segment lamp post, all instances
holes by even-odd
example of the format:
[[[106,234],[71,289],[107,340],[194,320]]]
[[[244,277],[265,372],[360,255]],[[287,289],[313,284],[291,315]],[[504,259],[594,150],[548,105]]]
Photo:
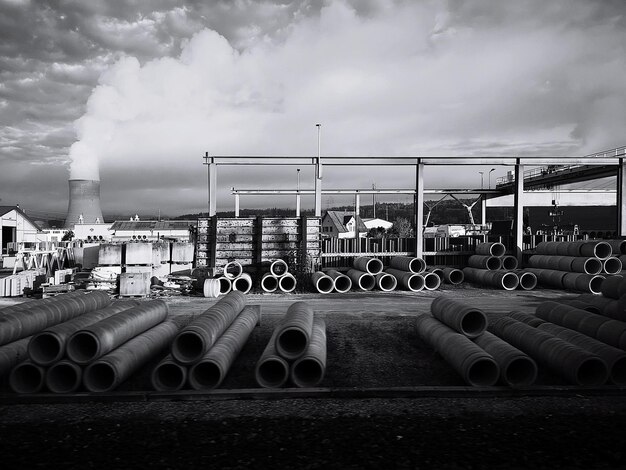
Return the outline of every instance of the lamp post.
[[[296,206],[296,217],[300,217],[301,209],[301,199],[299,191],[300,191],[300,168],[297,168],[297,185]]]
[[[491,189],[490,181],[491,173],[497,169],[493,168],[489,171],[488,176],[488,181],[489,189]]]
[[[477,172],[480,174],[481,178],[481,189],[483,189],[483,180],[484,182],[483,178],[484,172],[482,171]]]

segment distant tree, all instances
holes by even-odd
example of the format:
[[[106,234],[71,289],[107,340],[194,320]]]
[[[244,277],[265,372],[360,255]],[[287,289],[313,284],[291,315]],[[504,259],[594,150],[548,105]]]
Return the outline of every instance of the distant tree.
[[[414,236],[414,231],[409,220],[402,217],[398,217],[393,224],[393,225],[389,231],[389,233],[394,235],[400,238],[406,238]]]
[[[386,235],[386,231],[384,228],[380,227],[373,227],[367,232],[367,237],[372,238],[376,238],[378,239],[383,237]]]
[[[74,237],[75,235],[73,231],[72,230],[68,230],[63,236],[61,240],[62,241],[71,241]]]

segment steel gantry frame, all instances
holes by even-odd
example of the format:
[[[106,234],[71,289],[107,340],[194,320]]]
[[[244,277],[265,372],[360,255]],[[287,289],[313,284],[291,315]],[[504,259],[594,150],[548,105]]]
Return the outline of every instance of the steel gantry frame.
[[[412,191],[414,195],[415,220],[423,222],[424,212],[423,202],[426,191],[424,187],[424,166],[497,165],[514,167],[514,241],[518,257],[521,257],[523,234],[524,182],[524,166],[563,165],[614,165],[617,169],[617,228],[620,237],[626,237],[626,170],[623,151],[585,156],[528,156],[522,157],[500,156],[351,156],[347,157],[331,156],[320,157],[290,156],[235,156],[210,156],[208,152],[204,155],[204,164],[207,165],[209,218],[216,215],[217,199],[217,167],[246,165],[255,166],[314,166],[315,190],[300,190],[293,194],[313,194],[315,198],[315,217],[321,217],[321,205],[323,166],[409,166],[415,168],[415,187]],[[423,224],[416,223],[416,256],[423,256]],[[500,194],[500,191],[470,190],[473,194],[490,193]],[[457,194],[463,190],[445,190]],[[387,190],[396,191],[388,194],[403,194],[398,190]],[[359,194],[369,194],[366,189]]]

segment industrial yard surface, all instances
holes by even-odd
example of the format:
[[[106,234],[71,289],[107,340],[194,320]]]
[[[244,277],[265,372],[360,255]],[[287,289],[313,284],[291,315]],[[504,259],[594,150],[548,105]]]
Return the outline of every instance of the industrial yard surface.
[[[0,407],[0,450],[5,468],[473,468],[626,468],[624,429],[626,425],[626,393],[611,386],[602,391],[562,392],[566,382],[542,368],[537,383],[543,392],[468,390],[459,376],[431,348],[420,341],[414,329],[414,317],[429,312],[430,303],[436,296],[447,295],[484,310],[492,319],[514,309],[531,313],[540,301],[576,296],[562,291],[546,290],[504,292],[465,285],[431,292],[409,293],[402,291],[321,295],[248,294],[248,302],[262,307],[262,318],[219,390],[257,389],[253,369],[277,321],[294,301],[307,301],[327,322],[328,365],[320,393],[299,397],[278,391],[270,400],[259,394],[205,397],[183,393],[172,399],[150,395],[131,395],[137,391],[148,391],[148,369],[122,385],[120,392],[92,401],[87,395],[57,403],[6,403]],[[167,299],[171,315],[198,315],[216,300],[196,297],[174,297]],[[327,393],[341,389],[342,395]],[[363,393],[376,388],[379,392]]]

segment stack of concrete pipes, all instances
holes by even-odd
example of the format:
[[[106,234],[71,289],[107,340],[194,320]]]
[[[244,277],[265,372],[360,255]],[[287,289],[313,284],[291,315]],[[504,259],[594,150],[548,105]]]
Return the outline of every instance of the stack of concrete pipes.
[[[227,294],[231,291],[239,291],[245,294],[251,290],[252,286],[252,277],[247,273],[243,272],[243,267],[238,261],[231,261],[224,266],[222,275],[212,279],[205,280],[204,285],[204,297],[217,297],[220,295]]]
[[[205,390],[217,388],[223,381],[239,353],[246,343],[254,328],[260,322],[260,310],[254,306],[246,306],[246,297],[242,292],[235,290],[230,292],[206,310],[178,332],[170,343],[170,354],[160,361],[152,371],[151,380],[153,388],[158,391],[176,391],[188,386],[197,390]]]
[[[468,262],[468,267],[463,268],[464,277],[472,282],[505,290],[514,290],[518,288],[526,290],[531,290],[535,288],[537,284],[537,280],[536,275],[528,270],[519,270],[517,258],[513,256],[505,254],[506,250],[505,246],[501,243],[497,242],[485,242],[477,245],[476,250],[476,254],[469,257]]]
[[[401,288],[415,292],[423,290],[435,290],[439,288],[445,275],[445,271],[438,272],[427,269],[426,263],[422,258],[406,256],[396,256],[391,259],[389,266],[385,271],[385,274],[392,276]]]
[[[311,277],[312,288],[319,293],[325,294],[333,292],[344,293],[348,292],[352,287],[352,279],[348,276],[336,270],[330,270],[326,272],[319,271],[314,273]]]
[[[113,390],[165,350],[179,330],[178,322],[167,320],[168,307],[163,301],[155,300],[142,302],[126,301],[111,303],[107,295],[97,291],[88,295],[103,297],[91,299],[92,308],[66,318],[64,322],[47,326],[32,336],[27,345],[27,360],[14,366],[9,376],[9,385],[16,393],[37,393],[45,389],[54,393],[73,393],[82,386],[90,392],[108,392]],[[44,306],[48,314],[69,308],[76,314],[76,308],[70,305],[76,301],[83,302],[88,298],[83,293],[83,297],[64,299]],[[34,308],[35,315],[38,310]]]
[[[274,330],[268,343],[255,367],[255,377],[258,384],[266,388],[278,388],[287,384],[288,380],[297,387],[315,387],[322,381],[325,374],[327,354],[326,339],[326,325],[323,319],[315,315],[311,306],[304,302],[296,302],[289,307],[286,313]]]
[[[296,288],[297,282],[295,277],[289,272],[287,263],[283,259],[278,259],[271,262],[268,273],[266,273],[261,277],[260,284],[263,291],[268,293],[275,292],[292,293]]]
[[[528,264],[532,267],[526,269],[537,275],[539,283],[546,287],[579,291],[599,294],[601,285],[606,275],[619,274],[622,270],[622,263],[619,257],[626,249],[626,242],[617,240],[607,241],[549,242],[540,242],[536,248],[536,254],[530,257]]]
[[[435,299],[431,305],[432,316],[425,314],[417,317],[417,332],[421,339],[437,351],[461,376],[466,383],[472,386],[493,386],[500,380],[504,384],[513,387],[522,387],[532,385],[537,378],[537,367],[535,362],[526,354],[502,339],[486,331],[488,324],[487,316],[479,309],[471,307],[457,300],[442,296]]]

